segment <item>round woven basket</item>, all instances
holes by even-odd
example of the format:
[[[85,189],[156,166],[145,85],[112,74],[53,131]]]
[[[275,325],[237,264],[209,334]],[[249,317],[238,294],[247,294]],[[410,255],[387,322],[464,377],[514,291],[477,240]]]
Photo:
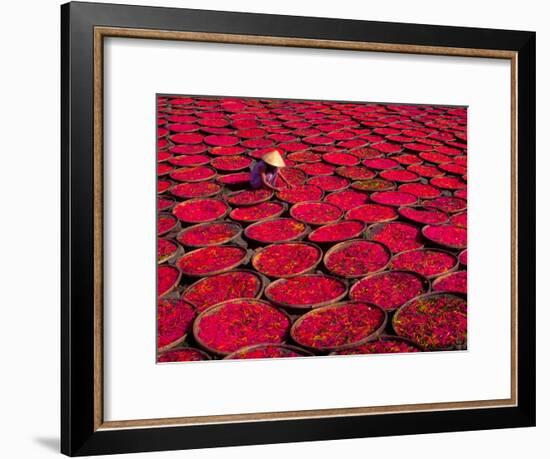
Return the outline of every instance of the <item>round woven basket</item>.
[[[467,249],[463,250],[458,254],[458,257],[459,263],[466,267],[467,265]],[[464,262],[464,258],[466,257],[466,262]]]
[[[157,259],[157,264],[160,264],[168,262],[176,257],[180,256],[184,254],[184,250],[179,243],[175,240],[171,238],[162,238],[172,243],[176,246],[176,248],[175,252],[160,259]],[[158,241],[157,243],[157,248],[158,246]]]
[[[320,247],[315,244],[307,242],[302,242],[292,241],[290,242],[286,242],[274,244],[269,245],[256,250],[252,256],[251,261],[252,265],[254,269],[268,277],[275,278],[289,278],[313,272],[317,266],[321,261],[323,256],[323,252]],[[312,247],[316,249],[318,256],[315,262],[310,266],[303,270],[299,272],[286,275],[274,276],[270,276],[269,274],[262,272],[258,266],[257,261],[259,256],[262,252],[275,245],[281,245],[284,244],[291,244],[307,245]]]
[[[226,304],[241,299],[232,299],[215,304],[199,314],[196,318],[193,324],[192,330],[195,341],[205,350],[219,356],[226,356],[236,351],[229,352],[225,352],[211,347],[207,344],[199,337],[201,322],[204,317],[215,312]],[[275,307],[266,301],[258,299],[251,299],[247,298],[241,300],[252,301],[263,304],[265,306],[275,310],[286,316],[290,325],[292,322],[290,316],[285,311]],[[283,344],[281,343],[272,343],[275,344]]]
[[[369,179],[355,181],[351,184],[351,188],[360,191],[371,192],[384,191],[388,191],[395,190],[397,187],[396,183],[383,179],[378,178]],[[364,182],[373,183],[383,183],[380,181],[386,182],[385,186],[381,188],[371,187],[366,187]]]
[[[157,236],[163,236],[173,232],[179,231],[181,228],[181,224],[178,218],[173,215],[169,213],[159,213],[157,217],[157,221],[161,217],[169,217],[175,220],[176,221],[175,225],[171,227],[167,230],[164,230],[160,232],[157,229]]]
[[[240,237],[243,231],[242,227],[238,223],[228,222],[220,222],[215,221],[211,222],[202,223],[187,227],[180,231],[177,236],[177,241],[186,246],[195,248],[213,246],[221,245],[233,242],[236,239]],[[193,244],[182,242],[180,238],[188,232],[212,225],[217,223],[226,225],[234,227],[236,233],[228,239],[221,242],[206,244]]]
[[[170,178],[175,181],[179,183],[196,183],[204,181],[215,180],[218,176],[217,172],[214,168],[207,166],[192,166],[188,167],[185,167],[177,168],[170,172]],[[175,173],[180,169],[191,169],[197,167],[202,167],[210,169],[213,173],[213,174],[207,177],[192,179],[180,180],[171,176]]]
[[[182,336],[170,343],[162,347],[158,348],[158,353],[162,353],[173,349],[185,341],[188,335],[188,333],[184,333]]]
[[[379,222],[381,223],[376,223],[369,226],[365,232],[364,237],[368,240],[375,242],[380,242],[375,240],[374,241],[374,237],[381,231],[385,228],[388,223],[392,225],[392,222]],[[417,226],[411,223],[407,222],[400,222],[402,221],[396,222],[394,221],[395,224],[403,225],[412,228],[420,238],[419,230]],[[425,247],[423,241],[419,242],[420,246],[415,248],[417,249]],[[392,254],[397,253],[401,253],[399,252],[393,252],[392,250]],[[400,252],[407,251],[403,250]],[[414,249],[407,249],[412,250]]]
[[[352,285],[349,291],[350,300],[360,302],[364,300],[353,297],[355,291],[358,287],[359,283],[365,280],[371,280],[386,275],[390,273],[401,273],[413,275],[415,277],[421,282],[423,290],[423,294],[429,293],[431,290],[431,282],[425,277],[418,273],[412,271],[400,270],[394,270],[390,271],[384,271],[378,272],[368,275],[364,277],[359,281]],[[394,308],[382,308],[390,313],[398,309],[401,305]]]
[[[195,224],[212,222],[212,221],[224,219],[231,210],[231,207],[226,203],[220,199],[209,198],[205,198],[201,197],[202,198],[195,198],[186,200],[179,203],[173,208],[173,213],[179,206],[183,206],[191,204],[195,202],[201,201],[209,199],[215,200],[223,203],[225,207],[225,211],[221,214],[216,216],[216,217],[205,220],[199,221],[194,221],[182,220],[176,216],[177,219],[186,224]]]
[[[367,226],[364,222],[357,220],[342,220],[344,221],[337,222],[329,225],[325,225],[314,230],[308,235],[308,240],[317,244],[321,246],[331,246],[336,243],[343,242],[347,240],[356,239],[362,237],[363,234]],[[316,241],[312,239],[312,235],[317,231],[321,229],[331,227],[346,222],[353,222],[361,224],[361,229],[356,232],[349,237],[344,239],[331,241],[330,240],[324,241]]]
[[[337,206],[333,204],[320,201],[304,201],[295,204],[291,207],[289,212],[292,218],[303,223],[307,225],[316,226],[320,226],[327,225],[339,222],[345,213]],[[308,206],[317,204],[325,204],[338,210],[339,214],[338,218],[333,219],[320,222],[309,222],[296,216],[296,213],[300,207]]]
[[[176,200],[172,198],[163,196],[159,196],[158,198],[169,202],[169,204],[165,207],[163,209],[159,209],[158,203],[158,199],[157,201],[157,203],[156,210],[157,208],[157,213],[164,212],[169,212],[173,207],[176,203]]]
[[[352,304],[368,304],[364,302],[359,302],[347,301],[329,305],[314,309],[298,318],[291,327],[290,335],[295,342],[304,347],[314,352],[319,352],[324,353],[337,351],[352,348],[374,339],[382,333],[386,326],[388,318],[386,313],[383,309],[371,304],[370,305],[380,310],[383,314],[383,319],[379,327],[378,327],[368,335],[354,342],[342,345],[329,347],[312,347],[301,343],[296,337],[296,330],[306,318],[325,310],[332,308],[337,308]]]
[[[372,206],[374,205],[384,207],[389,207],[382,204],[380,204],[374,203],[369,201],[364,204],[361,204],[361,205],[349,210],[345,212],[344,220],[357,220],[357,216],[354,218],[350,218],[350,215],[355,211],[363,206],[368,206],[368,205]],[[365,223],[370,225],[382,223],[385,223],[397,220],[399,216],[396,212],[395,215],[389,218],[370,223],[365,222]]]
[[[262,244],[269,244],[290,242],[297,241],[301,240],[308,235],[311,230],[308,224],[304,224],[304,230],[300,233],[290,238],[280,240],[272,241],[264,241],[256,239],[250,236],[251,229],[270,221],[279,220],[276,218],[267,218],[249,225],[244,231],[244,236],[248,239],[254,242]],[[291,220],[295,219],[289,218],[284,218],[284,217],[280,219]]]
[[[457,257],[452,253],[448,251],[436,248],[418,248],[420,249],[415,249],[401,252],[393,256],[389,265],[391,269],[391,267],[393,262],[395,258],[403,255],[404,254],[410,253],[418,251],[430,251],[443,253],[452,256],[455,260],[455,264],[448,270],[443,273],[439,273],[425,277],[430,280],[442,275],[456,271],[458,269],[459,263]]]
[[[193,273],[183,272],[186,276],[191,277],[195,277],[212,276],[218,274],[224,273],[230,271],[239,266],[247,264],[252,254],[250,250],[247,250],[242,247],[235,245],[225,245],[222,247],[233,247],[238,248],[243,251],[243,256],[241,260],[231,265],[217,270],[204,273],[199,273],[195,274]],[[197,251],[206,249],[209,247],[203,247],[187,253],[183,256],[187,256]]]
[[[426,233],[427,229],[431,226],[437,226],[435,225],[425,225],[422,229],[422,235],[431,243],[437,246],[453,250],[463,250],[467,248],[467,244],[456,244],[446,243],[439,241],[437,241],[426,235]],[[456,227],[464,231],[468,231],[464,228]]]
[[[390,249],[383,244],[378,242],[372,241],[367,241],[375,244],[380,245],[386,252],[388,256],[388,260],[383,266],[376,270],[367,273],[344,275],[339,273],[338,277],[341,277],[349,279],[354,279],[364,277],[368,275],[382,271],[386,269],[391,261],[392,255]],[[343,249],[358,242],[365,242],[365,239],[353,239],[345,241],[339,243],[330,248],[325,254],[323,260],[324,265],[328,271],[332,272],[332,270],[328,267],[327,263],[331,255],[338,251]]]
[[[253,275],[259,279],[259,285],[257,291],[253,298],[257,299],[261,298],[267,286],[270,282],[269,279],[260,273],[252,270],[246,269],[238,269],[230,271],[232,273],[248,273]],[[182,299],[191,304],[196,308],[201,308],[203,307],[190,300],[186,298],[186,293],[192,289],[197,287],[202,283],[207,281],[211,276],[200,279],[188,286],[183,291],[181,295]],[[214,303],[203,309],[204,311],[217,304],[218,303]],[[226,272],[221,274],[227,274]]]
[[[174,265],[167,265],[172,268],[177,270],[178,274],[175,281],[169,289],[165,291],[162,295],[158,295],[158,279],[157,282],[156,289],[158,298],[164,298],[168,297],[168,295],[176,289],[179,284],[181,280],[182,274],[181,270],[176,266]]]
[[[285,283],[290,279],[287,278],[281,278],[274,281],[267,286],[264,292],[266,298],[273,303],[286,308],[295,309],[311,309],[321,307],[330,304],[338,302],[344,298],[348,293],[348,288],[347,283],[337,277],[320,274],[312,274],[303,275],[299,277],[317,277],[321,276],[339,282],[344,288],[343,293],[335,297],[318,303],[300,304],[292,304],[276,300],[271,294],[271,291],[278,286]]]
[[[448,297],[457,298],[461,299],[465,301],[465,297],[463,295],[447,293],[443,292],[432,292],[424,295],[420,295],[408,301],[397,310],[394,315],[392,319],[392,326],[397,335],[400,336],[398,330],[395,326],[395,324],[399,317],[402,312],[407,308],[415,301],[425,298],[429,298],[437,296],[444,297]],[[402,336],[412,341],[415,345],[424,350],[436,350],[440,351],[451,350],[462,350],[466,349],[467,343],[450,347],[433,349],[427,349],[422,346],[406,336]]]
[[[334,177],[347,179],[346,177],[336,175],[334,176],[319,176],[315,177],[315,176],[309,178],[306,182],[306,184],[310,184],[311,185],[320,187],[326,193],[331,193],[336,192],[343,191],[349,188],[351,184],[351,183],[348,179],[347,182],[338,188],[330,189],[326,189],[319,186],[314,183],[310,183],[310,182],[315,181],[316,178],[326,177],[330,178]]]
[[[236,196],[245,192],[252,191],[250,190],[240,190],[225,194],[224,198],[226,202],[230,205],[237,207],[247,207],[265,202],[269,201],[273,196],[274,193],[271,189],[269,194],[267,194],[263,197],[247,203],[243,204],[231,202],[231,199]]]
[[[170,194],[179,200],[183,199],[187,200],[198,199],[210,198],[214,197],[218,195],[222,192],[223,188],[223,187],[216,183],[215,184],[220,187],[216,190],[206,194],[199,196],[191,197],[193,196],[179,195],[175,194],[175,189],[178,185],[183,184],[189,184],[186,182],[181,182],[174,186],[170,189]]]
[[[423,226],[427,223],[420,222],[402,214],[403,209],[414,209],[430,211],[436,211],[445,214],[447,213],[438,209],[432,208],[428,208],[422,205],[413,205],[409,206],[402,206],[397,209],[399,216],[408,222],[418,226]],[[440,225],[448,223],[449,220],[447,215],[447,220],[441,222],[435,223],[429,223],[429,225],[434,226]]]
[[[450,293],[456,295],[467,295],[467,293],[462,292],[458,292],[450,290],[438,290],[436,286],[449,277],[455,275],[462,273],[467,273],[467,270],[454,270],[456,271],[446,273],[441,275],[436,278],[433,279],[432,284],[432,289],[434,293]]]
[[[238,208],[232,210],[229,214],[229,218],[235,221],[240,223],[242,225],[251,225],[255,223],[262,222],[266,220],[279,218],[280,216],[288,210],[288,204],[283,202],[276,202],[282,206],[281,209],[274,214],[261,218],[254,220],[246,221],[248,220],[243,220],[236,218],[232,215]]]

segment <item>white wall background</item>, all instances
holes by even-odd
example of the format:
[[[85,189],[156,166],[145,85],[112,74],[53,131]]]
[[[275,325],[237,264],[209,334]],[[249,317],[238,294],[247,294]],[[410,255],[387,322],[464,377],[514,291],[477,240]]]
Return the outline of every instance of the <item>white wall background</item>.
[[[2,9],[1,28],[2,70],[0,74],[0,194],[3,223],[0,227],[0,318],[1,361],[0,398],[0,456],[12,458],[34,458],[53,457],[57,454],[59,441],[59,123],[59,3],[55,0],[28,0],[24,2],[6,2]],[[547,127],[550,118],[543,103],[548,102],[548,86],[544,83],[550,80],[550,67],[547,56],[550,42],[545,2],[526,0],[520,3],[508,0],[463,0],[456,4],[434,0],[387,0],[383,2],[359,2],[355,0],[319,0],[312,2],[293,0],[264,1],[242,0],[201,0],[178,1],[132,0],[135,4],[332,17],[372,20],[534,30],[538,32],[538,126]],[[244,459],[260,457],[269,458],[314,456],[320,458],[336,457],[363,458],[368,455],[430,459],[443,456],[449,459],[471,457],[487,453],[500,458],[514,458],[529,451],[547,450],[546,438],[550,432],[549,395],[546,389],[550,381],[543,326],[550,317],[549,309],[541,301],[538,310],[539,347],[538,370],[538,428],[443,434],[219,449],[195,451],[157,453],[159,457]],[[543,213],[548,195],[544,175],[550,163],[542,133],[537,144],[539,153],[539,235],[550,221]],[[550,273],[541,264],[550,255],[549,247],[540,241],[538,279],[543,280]]]

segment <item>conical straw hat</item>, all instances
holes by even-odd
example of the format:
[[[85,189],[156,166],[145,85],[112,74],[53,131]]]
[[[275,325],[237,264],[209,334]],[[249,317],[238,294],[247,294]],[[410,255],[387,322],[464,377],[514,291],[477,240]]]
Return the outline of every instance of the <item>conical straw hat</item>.
[[[278,150],[274,150],[262,156],[262,160],[266,163],[272,166],[277,167],[285,167],[285,163],[281,155]]]

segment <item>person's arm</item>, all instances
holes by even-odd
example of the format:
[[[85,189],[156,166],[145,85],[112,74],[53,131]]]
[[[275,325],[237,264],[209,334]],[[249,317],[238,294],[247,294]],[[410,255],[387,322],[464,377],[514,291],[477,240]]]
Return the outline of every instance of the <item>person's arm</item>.
[[[271,183],[270,182],[265,171],[261,173],[261,175],[262,183],[267,187],[274,190],[278,190],[278,188],[276,187]]]
[[[289,188],[293,188],[293,186],[287,179],[284,174],[282,170],[279,170],[278,174],[280,177],[286,184]]]

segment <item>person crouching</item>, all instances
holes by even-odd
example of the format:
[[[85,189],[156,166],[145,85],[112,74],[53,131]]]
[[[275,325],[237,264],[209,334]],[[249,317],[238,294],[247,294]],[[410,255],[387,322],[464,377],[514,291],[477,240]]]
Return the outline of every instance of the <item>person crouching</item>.
[[[277,189],[276,185],[276,181],[279,176],[288,186],[290,186],[283,174],[279,172],[281,168],[285,167],[285,163],[279,151],[274,150],[263,155],[260,160],[256,161],[251,167],[250,180],[251,187],[254,189],[258,189],[264,186],[273,189]]]

